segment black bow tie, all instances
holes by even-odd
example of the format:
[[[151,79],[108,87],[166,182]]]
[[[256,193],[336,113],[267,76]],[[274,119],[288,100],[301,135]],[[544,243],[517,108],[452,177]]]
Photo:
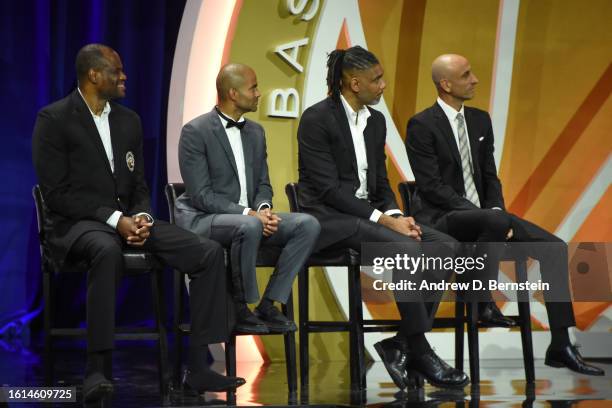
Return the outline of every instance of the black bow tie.
[[[223,114],[217,107],[215,107],[216,111],[227,123],[225,127],[227,129],[234,127],[238,128],[240,130],[245,126],[246,122],[245,120],[244,120],[240,122],[235,121],[232,119]]]

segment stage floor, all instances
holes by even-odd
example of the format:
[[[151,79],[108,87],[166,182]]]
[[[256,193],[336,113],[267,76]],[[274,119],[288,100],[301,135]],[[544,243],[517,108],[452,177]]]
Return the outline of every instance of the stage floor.
[[[298,396],[288,396],[284,363],[273,363],[266,365],[255,363],[242,363],[238,365],[238,375],[245,377],[248,383],[239,388],[236,397],[236,404],[243,406],[253,405],[368,406],[475,407],[612,407],[612,363],[598,363],[608,374],[603,377],[591,377],[574,374],[568,370],[549,368],[540,361],[536,361],[536,383],[533,390],[526,390],[521,360],[483,360],[481,364],[481,383],[479,389],[467,387],[462,391],[444,391],[427,385],[422,393],[400,394],[390,379],[382,363],[372,363],[367,373],[367,391],[361,395],[351,394],[348,379],[348,365],[343,362],[312,362],[311,367],[310,386],[308,394],[298,391]],[[115,391],[112,407],[136,407],[226,405],[226,394],[207,393],[205,398],[186,396],[178,389],[172,390],[167,400],[162,402],[159,394],[155,348],[150,344],[120,343],[114,357],[114,371]],[[35,349],[12,349],[0,347],[0,383],[4,386],[43,386],[43,367],[41,354]],[[63,347],[57,353],[55,368],[55,384],[65,386],[76,384],[79,401],[85,353],[83,349],[70,349]],[[223,363],[215,363],[214,368],[221,372],[225,369]],[[36,404],[21,404],[26,407]]]

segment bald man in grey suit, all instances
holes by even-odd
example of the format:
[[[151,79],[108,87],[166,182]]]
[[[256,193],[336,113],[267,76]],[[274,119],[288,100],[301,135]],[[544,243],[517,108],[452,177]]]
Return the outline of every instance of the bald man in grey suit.
[[[229,247],[234,297],[237,304],[237,331],[258,334],[274,331],[296,331],[295,323],[288,319],[273,305],[274,301],[286,303],[293,281],[313,249],[319,234],[320,228],[318,221],[310,215],[291,213],[276,214],[272,209],[272,188],[269,180],[265,134],[262,126],[243,117],[244,113],[256,111],[260,94],[255,73],[250,67],[240,64],[228,64],[222,68],[217,78],[218,105],[211,111],[192,120],[183,127],[179,145],[179,163],[186,190],[177,200],[177,224],[201,236],[215,240],[225,247]],[[260,299],[256,278],[256,258],[260,245],[282,248],[280,256],[261,300],[253,314],[246,305]]]

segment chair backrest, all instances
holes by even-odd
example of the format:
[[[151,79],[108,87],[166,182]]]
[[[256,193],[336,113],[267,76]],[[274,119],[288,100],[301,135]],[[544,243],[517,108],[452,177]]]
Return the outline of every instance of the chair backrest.
[[[298,187],[297,183],[288,183],[285,188],[285,191],[288,199],[291,212],[301,212],[301,210],[298,199]]]
[[[175,225],[175,205],[177,197],[178,197],[185,192],[185,187],[183,183],[168,183],[165,188],[165,193],[167,201],[169,212],[170,223]]]
[[[416,189],[416,183],[413,181],[403,181],[398,184],[398,188],[400,195],[404,208],[404,213],[407,215],[412,216],[412,213],[410,205],[413,195]]]
[[[37,183],[32,189],[32,193],[35,203],[37,219],[38,234],[39,238],[39,243],[41,258],[44,258],[45,246],[45,231],[44,226],[47,221],[48,208],[47,208],[39,185]]]

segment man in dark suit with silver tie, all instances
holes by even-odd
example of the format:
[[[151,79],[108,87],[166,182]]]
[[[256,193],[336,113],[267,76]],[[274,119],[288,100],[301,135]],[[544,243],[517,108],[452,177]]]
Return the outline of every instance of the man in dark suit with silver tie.
[[[263,126],[242,116],[246,113],[256,111],[260,95],[254,70],[244,64],[227,64],[220,70],[216,83],[219,103],[213,110],[194,119],[183,127],[179,147],[179,166],[187,191],[177,199],[177,224],[202,236],[215,240],[229,248],[234,298],[237,305],[237,331],[262,335],[270,331],[296,331],[295,323],[287,318],[274,306],[274,302],[286,303],[295,277],[302,268],[317,240],[320,228],[316,218],[306,214],[273,212],[272,193],[268,172],[266,140]],[[281,248],[277,264],[261,299],[256,281],[256,258],[260,246]],[[260,301],[253,313],[246,305]]]
[[[501,186],[494,159],[494,139],[491,121],[488,113],[476,108],[464,106],[465,101],[472,99],[478,80],[472,71],[470,63],[465,57],[454,54],[445,54],[436,58],[432,65],[432,78],[438,94],[437,103],[412,117],[408,123],[406,141],[407,154],[417,183],[417,188],[412,205],[416,216],[421,221],[452,236],[460,241],[485,243],[502,242],[529,242],[533,245],[520,245],[527,250],[529,256],[539,260],[543,279],[547,282],[555,283],[562,293],[566,293],[566,301],[553,301],[547,300],[546,305],[551,331],[551,343],[547,350],[545,364],[555,367],[566,367],[581,374],[604,375],[603,370],[586,363],[569,339],[568,328],[575,325],[574,314],[569,297],[567,267],[567,250],[564,242],[539,226],[506,211]],[[479,304],[479,313],[499,319],[503,317],[493,302]],[[536,243],[553,243],[540,246]],[[497,262],[491,262],[497,270]]]

